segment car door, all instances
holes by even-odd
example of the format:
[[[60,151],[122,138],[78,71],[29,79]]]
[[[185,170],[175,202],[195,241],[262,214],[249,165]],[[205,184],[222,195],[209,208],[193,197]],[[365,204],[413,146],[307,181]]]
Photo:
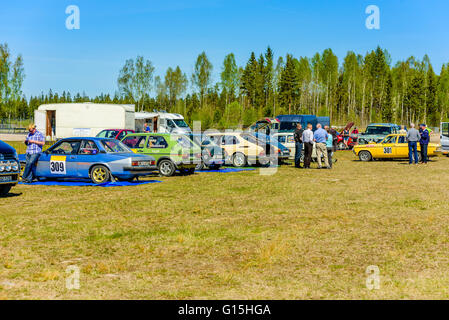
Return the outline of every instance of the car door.
[[[79,177],[88,178],[89,176],[89,169],[92,164],[98,160],[99,154],[99,149],[95,141],[87,139],[83,139],[80,144],[80,146],[77,157],[77,161],[76,165],[77,165],[76,175]]]
[[[395,157],[400,158],[407,158],[408,156],[408,145],[407,140],[405,135],[400,135],[397,140],[395,150]]]
[[[395,145],[396,147],[397,136],[393,135],[389,136],[388,136],[378,145],[380,145],[379,156],[381,158],[394,158],[396,155],[396,150]]]
[[[40,158],[38,163],[37,172],[38,176],[55,178],[76,177],[77,175],[77,167],[76,163],[78,159],[77,156],[80,144],[80,140],[63,140],[58,143],[47,152],[43,153]]]
[[[440,132],[441,130],[440,139],[441,147],[444,152],[449,152],[449,122],[442,122],[441,125]]]
[[[156,160],[163,156],[170,156],[170,151],[169,153],[167,149],[168,147],[168,143],[164,137],[165,136],[157,135],[149,135],[148,138],[146,145],[146,150],[149,150],[149,154],[150,154],[155,157]]]

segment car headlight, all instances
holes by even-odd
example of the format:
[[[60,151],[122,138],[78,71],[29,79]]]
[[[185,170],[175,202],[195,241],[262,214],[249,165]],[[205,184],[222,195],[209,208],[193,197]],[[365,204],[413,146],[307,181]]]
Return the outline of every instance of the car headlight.
[[[6,160],[5,169],[7,171],[11,171],[12,167],[11,162],[7,161]]]
[[[6,171],[5,170],[5,165],[1,163],[0,164],[0,172]]]

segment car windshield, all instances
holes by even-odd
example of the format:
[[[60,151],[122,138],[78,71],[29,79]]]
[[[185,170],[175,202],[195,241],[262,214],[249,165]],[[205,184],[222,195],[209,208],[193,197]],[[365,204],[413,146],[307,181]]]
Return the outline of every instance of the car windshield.
[[[181,119],[177,119],[172,121],[176,124],[177,127],[183,128],[187,128],[188,126],[188,124],[183,120]]]
[[[118,135],[119,131],[120,130],[104,130],[99,133],[96,137],[107,138],[114,138]]]
[[[368,126],[366,130],[365,134],[377,135],[381,135],[390,134],[391,132],[391,127],[383,126]]]
[[[130,153],[132,152],[126,145],[121,142],[117,140],[102,140],[101,142],[103,146],[107,153]]]

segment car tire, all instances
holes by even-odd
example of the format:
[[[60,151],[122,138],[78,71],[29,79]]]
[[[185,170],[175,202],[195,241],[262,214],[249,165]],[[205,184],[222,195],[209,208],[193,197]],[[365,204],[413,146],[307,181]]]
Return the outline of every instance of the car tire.
[[[163,176],[168,177],[173,176],[176,170],[175,164],[170,160],[166,159],[163,160],[162,160],[158,163],[158,167],[159,173]]]
[[[108,168],[102,165],[96,165],[94,166],[93,166],[90,172],[91,181],[95,184],[100,184],[108,182],[111,178],[111,174]]]
[[[418,163],[421,163],[422,161],[422,156],[420,151],[418,151]]]
[[[246,156],[242,153],[238,152],[234,154],[232,158],[232,164],[236,167],[243,167],[246,165],[247,161]]]
[[[373,158],[370,152],[364,150],[359,152],[359,157],[360,161],[367,162],[373,160]]]
[[[0,186],[0,196],[6,196],[9,192],[11,190],[12,186],[8,185],[2,185],[4,186]]]

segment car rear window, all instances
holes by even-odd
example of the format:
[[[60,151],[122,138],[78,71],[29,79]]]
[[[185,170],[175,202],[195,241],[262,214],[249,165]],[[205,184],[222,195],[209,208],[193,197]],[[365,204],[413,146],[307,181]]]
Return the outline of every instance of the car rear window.
[[[132,152],[126,145],[121,142],[117,140],[102,140],[101,142],[103,146],[107,153],[130,153]]]

